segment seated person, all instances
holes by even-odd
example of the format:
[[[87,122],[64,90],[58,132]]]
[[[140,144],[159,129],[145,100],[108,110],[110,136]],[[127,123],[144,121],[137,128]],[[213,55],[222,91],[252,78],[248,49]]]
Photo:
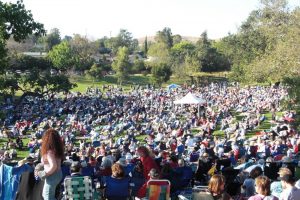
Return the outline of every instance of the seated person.
[[[213,175],[209,182],[208,189],[208,191],[202,191],[193,193],[193,198],[191,199],[198,199],[217,200],[229,200],[231,199],[230,195],[226,192],[225,191],[225,178],[223,175],[215,174],[217,175]]]
[[[105,195],[108,200],[127,200],[127,199],[130,195],[130,182],[128,177],[125,177],[125,173],[123,168],[119,163],[115,163],[111,168],[112,168],[112,174],[113,175],[106,177],[105,184]]]
[[[185,163],[183,159],[179,159],[178,164],[179,165],[175,170],[180,177],[181,177],[181,182],[180,180],[181,186],[182,188],[187,187],[191,181],[193,177],[193,175],[194,175],[191,167],[189,166],[185,166]]]
[[[278,200],[278,198],[276,197],[271,195],[270,186],[271,182],[269,178],[265,176],[260,176],[255,179],[255,189],[257,193],[256,195],[250,197],[249,200],[259,200],[263,199],[270,200]]]
[[[160,175],[157,169],[153,168],[152,168],[149,173],[149,175],[150,179],[148,180],[156,180],[160,179]],[[138,192],[137,197],[142,198],[146,197],[147,186],[147,182],[145,182],[141,188],[140,188]]]
[[[82,166],[81,168],[81,163],[77,161],[76,161],[72,162],[72,163],[70,167],[70,173],[71,173],[70,175],[71,177],[75,177],[82,176],[81,172]]]

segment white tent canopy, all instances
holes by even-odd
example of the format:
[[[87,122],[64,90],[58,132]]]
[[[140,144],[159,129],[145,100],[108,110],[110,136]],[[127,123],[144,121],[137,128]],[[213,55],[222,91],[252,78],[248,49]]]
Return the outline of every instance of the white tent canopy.
[[[203,104],[207,102],[203,99],[199,98],[190,92],[187,95],[182,98],[178,100],[174,101],[174,104]]]

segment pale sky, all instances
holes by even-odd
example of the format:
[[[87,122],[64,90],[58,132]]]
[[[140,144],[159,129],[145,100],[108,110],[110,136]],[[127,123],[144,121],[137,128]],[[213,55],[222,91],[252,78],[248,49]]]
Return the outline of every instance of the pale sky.
[[[34,19],[43,24],[47,30],[54,28],[60,29],[61,37],[68,35],[72,36],[76,33],[83,35],[87,35],[89,38],[96,39],[106,36],[115,36],[121,28],[127,29],[136,38],[147,36],[154,36],[157,31],[161,30],[165,27],[171,28],[173,34],[179,34],[183,36],[199,36],[203,31],[207,30],[209,39],[216,39],[226,36],[228,32],[235,33],[242,22],[246,20],[250,12],[258,8],[259,4],[259,0],[23,0],[26,9],[31,10]],[[4,2],[16,2],[16,0],[4,0]],[[299,2],[299,0],[291,0],[295,2]]]

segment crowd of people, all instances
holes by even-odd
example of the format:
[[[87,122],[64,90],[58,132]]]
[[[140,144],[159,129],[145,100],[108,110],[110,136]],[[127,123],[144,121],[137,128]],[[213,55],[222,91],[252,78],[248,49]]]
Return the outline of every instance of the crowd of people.
[[[174,199],[186,196],[187,189],[199,185],[208,186],[209,195],[206,199],[263,199],[267,200],[284,199],[300,199],[297,178],[299,178],[298,154],[300,142],[299,135],[294,124],[296,112],[292,110],[284,110],[281,103],[288,95],[285,87],[242,87],[225,83],[213,83],[203,87],[185,86],[169,90],[158,88],[136,86],[125,92],[121,88],[110,86],[103,88],[88,88],[85,93],[74,92],[63,94],[57,94],[45,98],[31,97],[26,98],[17,106],[10,103],[1,103],[0,108],[5,112],[6,118],[2,120],[0,136],[9,139],[1,151],[2,168],[8,169],[7,163],[18,156],[16,149],[28,148],[29,156],[12,169],[22,168],[21,179],[19,187],[13,187],[17,191],[16,199],[22,199],[30,194],[23,184],[27,187],[30,177],[34,180],[32,188],[39,187],[44,199],[60,198],[64,177],[89,175],[95,182],[94,187],[105,188],[103,194],[108,199],[125,199],[129,196],[142,198],[146,196],[147,181],[153,179],[168,179],[171,184],[171,198]],[[186,95],[189,91],[207,102],[201,105],[174,105],[174,101]],[[270,123],[270,129],[256,131],[262,123]],[[193,199],[200,198],[202,192],[193,192]],[[29,144],[22,144],[22,138],[30,138]],[[23,170],[27,170],[29,175],[26,180]],[[6,176],[3,169],[0,178]],[[59,144],[65,149],[60,152]],[[225,136],[216,134],[222,132]],[[265,115],[270,112],[271,117]],[[44,163],[41,168],[39,162]]]

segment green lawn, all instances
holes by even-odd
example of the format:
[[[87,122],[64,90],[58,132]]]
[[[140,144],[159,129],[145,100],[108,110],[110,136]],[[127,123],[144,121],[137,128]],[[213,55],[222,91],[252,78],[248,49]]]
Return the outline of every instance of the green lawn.
[[[95,80],[82,76],[71,77],[71,81],[78,86],[71,91],[85,92],[87,87],[98,87],[102,89],[103,84],[110,85],[117,85],[117,78],[113,75],[108,75],[108,76]],[[131,85],[144,85],[152,83],[151,79],[151,75],[134,74],[136,75],[130,75],[128,80],[124,84],[122,87],[126,90],[129,90]],[[265,112],[266,120],[260,124],[258,128],[246,134],[248,138],[252,136],[257,132],[262,130],[266,130],[270,129],[271,125],[270,121],[271,119],[271,112]],[[164,87],[172,83],[180,84],[181,85],[191,80],[189,78],[183,79],[178,78],[174,77],[171,77],[170,80],[162,85]],[[23,139],[24,146],[26,150],[18,151],[18,158],[20,159],[26,157],[29,153],[27,149],[27,146],[29,139]],[[204,78],[210,77],[214,77],[219,78],[228,74],[219,72],[217,73],[202,73],[197,75],[201,76]],[[224,137],[224,132],[220,130],[220,125],[218,125],[216,130],[214,133],[215,136]],[[240,121],[244,118],[240,113],[232,112],[235,117],[236,121]],[[138,141],[143,142],[147,135],[141,135],[136,137]],[[7,139],[0,139],[0,146],[6,145]],[[199,129],[192,129],[192,134],[197,134],[199,131]],[[296,119],[296,123],[300,124],[300,119],[298,116]],[[280,117],[283,112],[279,112],[275,114]],[[297,107],[297,113],[300,113],[300,107]],[[116,137],[117,138],[125,135],[121,134]],[[78,144],[78,141],[75,142]]]
[[[101,88],[103,84],[115,85],[119,84],[117,82],[117,78],[113,75],[109,75],[100,79],[94,80],[93,80],[89,78],[81,76],[82,77],[76,76],[78,77],[72,77],[71,82],[75,83],[78,85],[71,91],[85,92],[87,87],[97,87]],[[131,85],[143,85],[152,84],[151,75],[136,74],[134,75],[130,75],[128,79],[122,86],[125,90],[129,90]],[[169,81],[168,82],[163,84],[162,87],[166,87],[168,85],[172,83],[180,84],[184,84],[189,79],[179,79],[175,77],[171,77]]]
[[[19,160],[24,158],[28,156],[29,155],[29,151],[27,147],[29,140],[28,138],[24,138],[26,139],[22,139],[23,143],[23,145],[24,145],[22,150],[17,150],[18,155],[17,159]],[[5,146],[7,142],[7,138],[1,138],[0,141],[0,147],[3,149]],[[15,139],[14,140],[15,142]]]

